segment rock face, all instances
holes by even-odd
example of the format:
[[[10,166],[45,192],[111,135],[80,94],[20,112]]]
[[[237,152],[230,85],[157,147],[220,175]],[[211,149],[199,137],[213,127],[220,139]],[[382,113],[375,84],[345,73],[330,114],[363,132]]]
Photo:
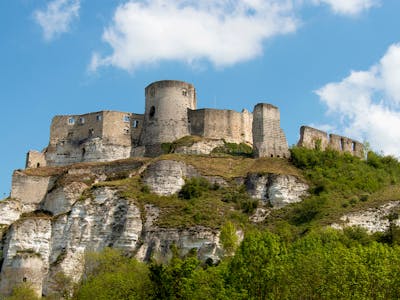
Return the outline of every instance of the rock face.
[[[246,180],[247,191],[253,198],[262,200],[264,204],[268,204],[275,208],[281,208],[289,204],[299,202],[307,195],[308,185],[303,182],[296,177],[291,175],[269,174],[264,175],[254,174],[249,174]]]
[[[129,158],[132,150],[132,145],[123,145],[107,143],[101,138],[92,138],[84,141],[79,144],[79,147],[74,143],[65,142],[63,141],[49,147],[45,155],[47,165],[56,166],[62,166],[78,162],[107,161],[111,161],[119,159]]]
[[[370,233],[381,232],[388,231],[390,224],[390,215],[395,212],[400,208],[400,201],[393,201],[376,208],[372,208],[367,210],[344,215],[340,219],[342,223],[336,223],[331,225],[332,227],[337,229],[341,229],[352,226],[359,227],[366,229]],[[400,219],[396,217],[396,219],[392,221],[395,226],[400,226]]]
[[[160,214],[160,208],[151,204],[139,203],[137,199],[124,197],[117,188],[106,184],[92,185],[93,183],[139,175],[141,174],[143,183],[147,184],[152,192],[161,195],[170,195],[176,193],[182,188],[186,178],[202,176],[212,183],[217,183],[221,186],[228,185],[228,181],[218,176],[203,176],[193,166],[174,160],[156,160],[152,163],[140,159],[136,161],[128,160],[120,163],[50,168],[33,175],[29,172],[15,171],[13,179],[12,198],[0,202],[0,225],[2,237],[0,245],[3,252],[3,263],[1,271],[0,293],[9,294],[14,286],[26,281],[30,282],[38,295],[48,295],[57,290],[60,273],[75,282],[79,281],[83,272],[85,254],[89,251],[99,251],[106,247],[114,247],[145,261],[154,258],[160,261],[167,261],[172,254],[169,246],[176,244],[182,256],[193,249],[197,250],[199,259],[204,260],[218,261],[224,252],[220,242],[219,230],[198,225],[184,228],[164,228],[157,225],[157,220]],[[293,202],[300,201],[307,187],[293,176],[266,174],[268,175],[251,175],[247,179],[237,178],[236,182],[241,183],[246,182],[251,195],[277,207]]]
[[[145,173],[143,180],[146,185],[148,185],[151,191],[159,195],[171,195],[181,190],[182,187],[185,183],[185,178],[199,176],[198,172],[191,166],[184,163],[171,160],[161,160],[149,166]]]
[[[194,144],[190,146],[181,146],[177,147],[174,151],[174,153],[184,154],[195,155],[206,155],[211,153],[215,148],[219,147],[224,146],[224,144],[223,140],[219,139],[220,140],[214,139],[216,140],[210,139],[203,139],[203,140],[196,142],[192,143]]]

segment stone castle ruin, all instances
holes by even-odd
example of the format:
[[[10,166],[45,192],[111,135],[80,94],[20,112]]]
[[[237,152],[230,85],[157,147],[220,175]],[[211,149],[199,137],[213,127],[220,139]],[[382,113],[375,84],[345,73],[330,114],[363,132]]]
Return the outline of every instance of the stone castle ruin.
[[[26,168],[33,168],[47,166],[60,166],[80,162],[107,161],[144,156],[156,156],[162,154],[162,144],[171,143],[186,136],[200,136],[206,140],[215,142],[244,143],[253,146],[255,157],[274,157],[289,158],[288,144],[284,133],[280,126],[280,114],[278,108],[270,104],[260,103],[255,106],[253,113],[246,110],[239,112],[231,110],[209,109],[197,109],[196,90],[192,84],[180,81],[170,80],[165,80],[152,83],[145,88],[145,114],[113,111],[102,111],[78,115],[55,116],[51,123],[49,144],[42,152],[34,151],[29,151],[27,155]],[[319,148],[323,150],[329,147],[342,152],[349,152],[357,156],[362,156],[362,145],[358,142],[342,137],[331,134],[329,141],[326,133],[313,128],[302,126],[299,145],[309,148]],[[213,149],[206,148],[197,152],[207,154]]]
[[[302,126],[300,129],[300,139],[297,146],[313,149],[317,149],[323,151],[329,148],[330,149],[335,150],[339,152],[346,152],[358,157],[362,158],[364,154],[364,145],[357,141],[346,137],[333,134],[329,134],[323,131],[307,126]]]

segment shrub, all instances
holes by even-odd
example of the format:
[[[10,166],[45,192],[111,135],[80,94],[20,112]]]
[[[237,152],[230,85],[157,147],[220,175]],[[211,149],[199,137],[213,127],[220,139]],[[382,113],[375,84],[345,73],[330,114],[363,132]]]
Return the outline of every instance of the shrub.
[[[253,155],[253,151],[252,147],[244,143],[237,144],[235,143],[230,143],[224,142],[224,145],[213,149],[212,153],[223,153],[236,156],[241,156],[250,157]]]
[[[209,190],[211,187],[209,182],[205,179],[201,177],[195,177],[186,181],[185,185],[184,185],[179,193],[179,197],[185,199],[190,199],[197,198],[201,197],[204,192]]]
[[[251,198],[246,191],[246,189],[244,185],[243,185],[236,188],[228,190],[225,190],[225,192],[222,201],[230,203],[234,203],[236,204],[236,208],[241,210],[245,213],[250,214],[252,214],[258,206],[258,200],[254,199]]]

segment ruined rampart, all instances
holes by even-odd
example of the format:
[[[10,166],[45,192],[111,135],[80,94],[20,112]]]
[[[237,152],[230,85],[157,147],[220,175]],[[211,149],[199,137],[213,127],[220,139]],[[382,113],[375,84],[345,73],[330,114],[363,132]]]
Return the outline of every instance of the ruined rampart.
[[[349,153],[357,157],[364,158],[364,148],[363,144],[355,140],[342,136],[334,134],[330,134],[328,139],[328,133],[308,126],[302,126],[300,129],[300,138],[297,146],[313,149],[324,150],[329,148],[336,151],[344,153],[344,152]]]
[[[239,112],[231,110],[203,109],[197,110],[189,110],[189,117],[190,131],[191,135],[196,135],[213,139],[223,139],[228,142],[237,143],[243,143],[252,144],[252,114],[246,110]]]

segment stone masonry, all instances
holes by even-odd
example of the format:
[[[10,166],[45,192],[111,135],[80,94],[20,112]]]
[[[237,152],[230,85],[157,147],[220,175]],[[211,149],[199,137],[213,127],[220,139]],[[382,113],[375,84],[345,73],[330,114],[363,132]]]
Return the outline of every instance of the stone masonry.
[[[313,149],[318,149],[322,151],[329,149],[336,150],[336,151],[349,153],[357,157],[363,158],[364,156],[363,144],[355,140],[346,137],[333,134],[329,134],[329,140],[326,132],[310,127],[306,126],[302,126],[300,129],[300,138],[297,146]]]
[[[289,158],[290,155],[285,135],[283,131],[280,127],[280,114],[278,108],[270,104],[260,103],[255,106],[253,113],[253,124],[252,128],[253,136],[253,142],[254,152],[256,157],[274,157]]]
[[[244,143],[254,147],[255,157],[275,157],[288,158],[290,154],[285,135],[280,126],[280,114],[278,108],[270,104],[261,103],[256,105],[253,113],[246,110],[239,112],[231,110],[209,109],[197,109],[196,90],[192,84],[180,81],[170,80],[163,80],[152,83],[145,88],[145,114],[138,114],[129,112],[107,111],[94,112],[80,115],[63,115],[54,117],[50,127],[50,140],[48,145],[42,152],[34,151],[29,151],[27,155],[26,168],[34,168],[48,166],[59,166],[82,162],[110,161],[132,157],[145,156],[157,156],[163,153],[162,144],[169,143],[189,135],[194,135],[213,140],[239,144]],[[300,146],[314,149],[319,147],[322,151],[328,147],[339,151],[349,152],[362,157],[362,146],[359,142],[343,137],[332,135],[328,138],[325,132],[304,125],[301,130]]]

